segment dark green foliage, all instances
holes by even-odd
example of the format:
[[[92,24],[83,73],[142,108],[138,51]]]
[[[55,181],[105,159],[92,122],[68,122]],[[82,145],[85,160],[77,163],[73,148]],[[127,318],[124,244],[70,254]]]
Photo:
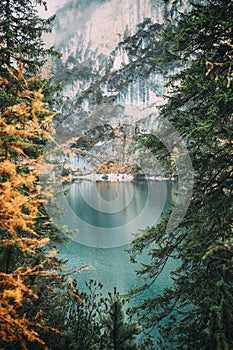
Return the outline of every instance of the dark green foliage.
[[[103,335],[105,343],[105,348],[109,350],[136,350],[137,348],[135,341],[135,338],[138,332],[137,325],[132,323],[127,323],[124,316],[123,307],[125,301],[120,297],[115,288],[112,296],[109,292],[109,298],[105,301],[107,301],[105,315],[102,315],[102,326],[104,331],[104,335]]]
[[[103,285],[93,280],[86,282],[86,292],[78,291],[76,281],[71,280],[66,285],[65,292],[63,291],[49,295],[46,290],[42,291],[43,306],[47,322],[62,330],[62,334],[58,335],[51,332],[42,336],[48,347],[53,350],[63,350],[66,348],[73,350],[132,350],[137,350],[134,339],[138,332],[136,325],[129,322],[126,323],[122,309],[124,301],[115,290],[113,295],[109,294],[109,298],[104,298],[102,294],[102,289]],[[53,310],[49,309],[50,300],[48,297],[53,299]]]
[[[67,284],[66,292],[61,292],[60,297],[55,304],[56,309],[48,312],[49,323],[53,320],[58,328],[62,330],[62,334],[59,336],[52,334],[48,334],[46,337],[46,344],[53,350],[62,350],[66,348],[73,350],[98,350],[101,342],[101,330],[100,325],[98,322],[98,316],[102,309],[103,302],[101,298],[102,294],[101,293],[102,285],[92,280],[86,285],[87,292],[78,291],[76,282],[72,281]]]
[[[73,56],[69,56],[66,63],[64,64],[61,60],[57,59],[54,60],[54,64],[56,73],[55,74],[54,79],[53,79],[55,83],[60,82],[67,83],[65,84],[72,82],[74,78],[75,79],[84,80],[90,80],[92,73],[93,75],[92,68],[92,62],[87,62],[79,64],[77,64],[78,59]]]
[[[40,0],[2,0],[0,4],[0,73],[3,78],[5,77],[11,81],[12,79],[6,67],[10,67],[14,69],[20,64],[22,64],[24,76],[26,78],[41,74],[43,66],[51,56],[59,56],[59,53],[52,48],[46,48],[42,35],[51,31],[54,16],[47,19],[43,19],[38,16],[37,9],[37,5],[43,5],[46,9],[46,1]],[[62,88],[57,85],[53,86],[49,85],[43,73],[40,79],[30,81],[30,89],[39,89],[42,85],[46,102],[50,108],[54,108],[54,104],[61,102],[57,94]],[[9,87],[6,93],[0,93],[0,103],[1,107],[11,104],[14,98]],[[50,72],[47,72],[46,74],[50,75]]]
[[[28,73],[29,70],[33,74],[37,73],[46,59],[46,55],[51,53],[51,49],[46,49],[42,37],[43,32],[51,32],[51,24],[54,18],[44,19],[39,18],[37,14],[36,5],[42,5],[46,6],[46,2],[41,0],[32,1],[22,0],[2,0],[0,6],[0,31],[1,53],[0,59],[1,73],[2,75],[4,71],[4,64],[11,65],[18,61],[20,59],[22,59],[24,67]]]
[[[113,128],[108,124],[104,124],[91,129],[90,129],[85,132],[85,136],[80,136],[75,143],[71,145],[71,148],[77,148],[82,150],[83,151],[87,151],[91,149],[97,142],[106,140],[113,139],[115,136]]]
[[[161,338],[157,340],[157,349],[230,350],[233,346],[233,307],[232,258],[233,254],[232,233],[232,119],[233,88],[231,74],[233,33],[232,26],[233,1],[207,1],[206,5],[196,5],[190,13],[181,17],[181,22],[170,32],[165,34],[168,51],[165,57],[180,59],[186,68],[170,80],[171,93],[165,106],[161,108],[160,117],[161,126],[167,118],[185,139],[195,173],[195,179],[192,199],[185,217],[176,229],[171,232],[166,232],[167,217],[157,226],[146,231],[143,237],[139,238],[133,243],[132,250],[133,258],[147,247],[152,260],[140,273],[151,285],[170,256],[180,261],[180,265],[173,274],[173,285],[157,297],[146,300],[141,305],[141,318],[149,332],[155,326],[159,326]],[[151,135],[140,140],[164,161],[169,157],[166,149]]]

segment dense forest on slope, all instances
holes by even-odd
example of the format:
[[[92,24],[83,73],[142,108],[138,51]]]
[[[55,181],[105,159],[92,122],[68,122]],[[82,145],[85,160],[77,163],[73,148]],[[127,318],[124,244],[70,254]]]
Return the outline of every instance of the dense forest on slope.
[[[65,241],[64,237],[54,225],[44,210],[39,175],[43,152],[48,141],[53,142],[54,137],[53,120],[57,110],[65,110],[65,116],[69,114],[60,98],[61,92],[59,73],[51,80],[45,80],[42,67],[48,62],[59,60],[59,53],[52,48],[47,49],[41,35],[50,31],[53,19],[40,19],[35,5],[47,6],[43,0],[2,0],[0,6],[0,82],[1,86],[0,101],[0,221],[0,348],[8,350],[23,349],[61,349],[68,348],[73,350],[108,349],[120,350],[149,349],[231,350],[233,346],[233,304],[232,257],[233,249],[232,226],[232,72],[233,44],[232,21],[233,1],[207,0],[204,4],[196,3],[190,11],[180,15],[179,20],[166,28],[152,24],[150,19],[144,20],[133,34],[126,32],[121,44],[130,52],[132,62],[122,70],[122,74],[116,78],[116,72],[98,78],[100,82],[108,81],[110,87],[128,84],[133,74],[148,74],[167,65],[183,67],[176,75],[171,77],[166,102],[160,109],[159,122],[160,127],[157,133],[146,134],[138,132],[136,142],[150,149],[166,168],[175,173],[177,163],[161,141],[163,137],[158,134],[167,127],[167,121],[172,124],[185,143],[192,161],[195,174],[192,198],[185,217],[181,220],[178,211],[175,226],[167,226],[170,213],[166,213],[159,225],[149,228],[131,244],[131,261],[136,261],[142,252],[147,251],[151,259],[137,274],[145,279],[145,285],[133,291],[132,295],[153,287],[154,282],[161,272],[170,256],[181,262],[173,275],[173,284],[157,297],[143,300],[140,306],[132,309],[126,320],[123,312],[125,301],[115,289],[106,298],[102,294],[102,285],[92,280],[87,284],[85,293],[81,291],[65,267],[65,263],[57,258],[55,246],[56,241]],[[81,108],[82,100],[90,98],[91,102],[100,105],[106,102],[94,83],[75,102],[75,108]],[[79,66],[75,74],[85,80],[92,66]],[[135,45],[142,35],[149,44],[146,49]],[[157,339],[153,339],[151,330],[158,326],[161,334]],[[158,48],[154,47],[153,36],[160,37]],[[69,81],[69,69],[63,72]],[[111,127],[105,126],[108,133],[113,131]],[[76,273],[90,267],[80,267]],[[86,4],[80,1],[81,9]],[[144,65],[143,71],[136,70]],[[135,340],[140,331],[139,341]],[[164,1],[171,4],[177,1]]]

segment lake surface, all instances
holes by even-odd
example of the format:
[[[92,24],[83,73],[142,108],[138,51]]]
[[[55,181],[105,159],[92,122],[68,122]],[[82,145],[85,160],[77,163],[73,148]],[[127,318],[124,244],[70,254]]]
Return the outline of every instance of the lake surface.
[[[82,290],[85,281],[92,278],[104,284],[104,293],[112,292],[115,286],[122,295],[142,282],[136,278],[135,270],[140,266],[130,263],[129,255],[126,251],[135,234],[141,234],[138,230],[142,230],[157,223],[163,211],[170,206],[171,200],[174,195],[174,186],[167,181],[153,182],[97,182],[82,181],[78,183],[74,183],[64,189],[69,191],[60,200],[66,213],[56,223],[66,225],[69,229],[75,231],[70,235],[71,241],[65,246],[59,246],[60,257],[67,260],[67,265],[72,269],[76,269],[87,264],[92,264],[93,270],[85,271],[78,275],[78,284]],[[170,284],[169,272],[175,269],[174,260],[169,260],[166,267],[154,286],[152,291],[156,294]],[[139,259],[143,262],[149,261],[146,253]]]

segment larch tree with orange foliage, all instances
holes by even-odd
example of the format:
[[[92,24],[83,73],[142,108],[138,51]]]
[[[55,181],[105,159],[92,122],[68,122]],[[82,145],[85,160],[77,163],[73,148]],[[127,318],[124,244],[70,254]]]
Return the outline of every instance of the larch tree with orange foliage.
[[[10,102],[0,109],[0,176],[1,180],[0,191],[0,225],[1,239],[0,304],[0,332],[1,344],[19,343],[22,349],[26,349],[28,342],[36,342],[43,344],[36,329],[47,329],[43,321],[42,313],[38,313],[36,321],[27,317],[27,312],[22,312],[24,305],[33,303],[38,297],[38,277],[54,276],[53,252],[49,255],[44,255],[39,259],[35,257],[41,247],[49,243],[48,233],[44,232],[44,236],[36,232],[36,223],[39,219],[44,220],[44,215],[41,211],[42,202],[41,195],[41,187],[38,183],[39,169],[42,157],[39,152],[34,152],[34,157],[30,156],[31,149],[37,146],[37,139],[51,139],[53,130],[51,124],[53,116],[50,111],[43,107],[43,98],[42,89],[31,91],[30,86],[36,78],[24,79],[22,72],[23,68],[20,64],[17,70],[8,68],[10,80],[0,77],[1,93],[10,96]]]
[[[47,140],[52,138],[52,129],[51,125],[53,114],[46,108],[48,104],[43,94],[49,95],[49,85],[38,75],[45,61],[48,54],[53,54],[53,49],[46,49],[42,39],[42,34],[51,30],[52,18],[46,19],[38,18],[36,4],[47,6],[45,1],[19,0],[2,0],[0,6],[1,20],[0,43],[0,206],[0,349],[27,349],[29,344],[38,344],[41,348],[46,347],[45,343],[40,334],[46,331],[53,330],[54,326],[46,326],[44,319],[43,310],[35,308],[36,314],[31,313],[35,303],[40,304],[41,294],[40,290],[46,286],[51,289],[51,284],[48,279],[58,280],[60,275],[56,270],[60,265],[53,256],[55,251],[48,252],[49,236],[53,228],[43,211],[41,195],[41,188],[38,182],[38,175],[44,146]]]

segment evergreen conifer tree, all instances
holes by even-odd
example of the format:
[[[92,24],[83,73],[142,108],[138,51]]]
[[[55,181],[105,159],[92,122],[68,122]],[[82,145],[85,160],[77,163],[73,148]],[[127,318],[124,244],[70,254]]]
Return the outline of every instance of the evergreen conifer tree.
[[[139,273],[147,279],[147,285],[153,285],[153,281],[160,272],[168,258],[172,257],[181,263],[174,272],[172,286],[159,295],[143,301],[139,309],[141,320],[149,332],[155,326],[160,327],[161,336],[157,341],[157,349],[204,350],[230,350],[233,346],[233,299],[232,258],[233,252],[232,223],[232,120],[233,84],[232,80],[233,36],[232,22],[233,4],[231,0],[211,0],[201,4],[196,4],[188,14],[182,15],[177,25],[165,34],[165,38],[167,50],[165,59],[181,60],[185,68],[170,80],[169,88],[171,92],[160,112],[160,123],[167,119],[185,139],[195,173],[194,187],[191,202],[185,217],[176,229],[166,232],[167,216],[158,225],[147,230],[142,237],[135,239],[132,248],[132,259],[145,249],[149,249],[151,260]],[[140,140],[163,160],[168,157],[165,147],[159,146],[155,136],[142,136]]]
[[[51,26],[54,16],[44,20],[38,16],[37,5],[42,5],[46,7],[46,1],[40,0],[2,0],[0,4],[0,48],[1,52],[0,59],[1,75],[4,76],[4,73],[8,75],[5,65],[10,66],[17,66],[19,59],[23,63],[25,75],[31,74],[33,76],[41,71],[42,66],[46,60],[48,55],[54,52],[52,48],[47,49],[42,37],[43,33],[50,32],[51,30]]]
[[[106,304],[107,308],[104,317],[102,314],[102,322],[104,333],[103,338],[103,342],[105,345],[104,349],[121,350],[136,350],[137,346],[135,342],[135,338],[138,332],[136,324],[130,323],[126,323],[123,310],[124,299],[120,298],[119,292],[118,294],[115,288],[112,296],[109,292],[109,297]]]

